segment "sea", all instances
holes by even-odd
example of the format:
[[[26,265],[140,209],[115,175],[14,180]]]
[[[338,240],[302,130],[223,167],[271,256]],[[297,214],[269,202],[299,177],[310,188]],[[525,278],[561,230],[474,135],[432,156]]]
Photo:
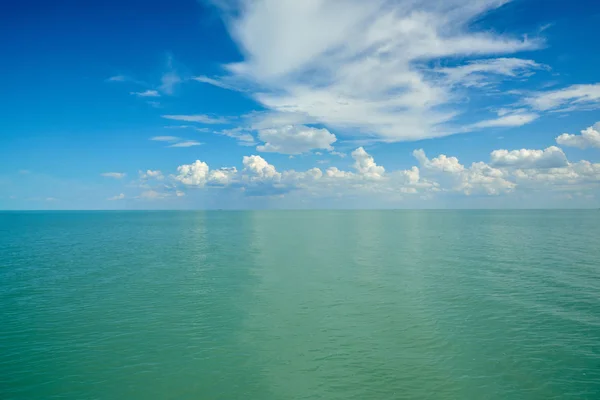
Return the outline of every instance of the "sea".
[[[176,211],[0,212],[0,399],[242,399],[246,400],[339,399],[487,399],[600,399],[600,210],[441,210],[329,211]]]

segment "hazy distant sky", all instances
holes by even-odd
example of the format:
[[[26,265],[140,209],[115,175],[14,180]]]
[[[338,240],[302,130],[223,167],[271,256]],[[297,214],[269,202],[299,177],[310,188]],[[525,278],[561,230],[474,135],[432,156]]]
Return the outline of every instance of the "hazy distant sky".
[[[598,41],[600,2],[591,0],[565,1],[521,0],[284,0],[60,1],[5,1],[0,7],[0,209],[370,208],[505,207],[600,207],[600,45]]]

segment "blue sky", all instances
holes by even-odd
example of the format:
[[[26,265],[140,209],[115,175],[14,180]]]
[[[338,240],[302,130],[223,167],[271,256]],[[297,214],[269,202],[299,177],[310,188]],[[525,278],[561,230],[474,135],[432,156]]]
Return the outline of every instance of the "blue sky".
[[[0,134],[0,209],[377,208],[598,207],[600,192],[600,53],[596,39],[600,18],[600,4],[596,1],[487,0],[411,1],[312,0],[304,2],[280,0],[124,1],[95,2],[65,1],[23,1],[4,4],[0,17],[0,45],[3,49]]]

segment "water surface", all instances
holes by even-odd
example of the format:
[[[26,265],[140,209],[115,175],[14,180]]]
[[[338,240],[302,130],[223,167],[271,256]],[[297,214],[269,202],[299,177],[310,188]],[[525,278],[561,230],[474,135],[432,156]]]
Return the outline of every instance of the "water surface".
[[[0,398],[5,399],[408,399],[597,399],[600,392],[600,211],[272,211],[210,212],[58,212],[0,213]]]

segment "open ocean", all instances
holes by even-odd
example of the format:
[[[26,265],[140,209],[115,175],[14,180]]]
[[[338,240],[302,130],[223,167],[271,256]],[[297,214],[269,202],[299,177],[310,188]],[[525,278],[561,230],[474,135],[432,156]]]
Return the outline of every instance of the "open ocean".
[[[258,211],[124,212],[0,212],[0,399],[242,399],[246,400],[337,399],[344,400],[399,399],[600,399],[600,210],[574,211]]]

